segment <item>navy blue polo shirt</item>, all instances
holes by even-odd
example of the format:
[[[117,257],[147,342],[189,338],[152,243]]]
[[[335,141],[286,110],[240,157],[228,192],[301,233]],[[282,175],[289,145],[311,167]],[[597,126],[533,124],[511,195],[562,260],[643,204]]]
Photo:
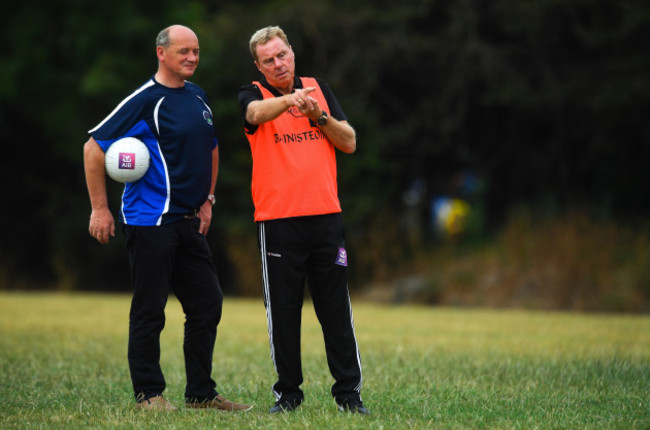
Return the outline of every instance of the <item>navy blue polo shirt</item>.
[[[199,86],[187,81],[183,88],[171,88],[161,85],[152,78],[121,102],[110,115],[89,132],[105,152],[114,141],[126,137],[134,137],[144,142],[151,155],[150,166],[144,177],[135,182],[125,184],[119,220],[128,225],[151,226],[166,224],[179,219],[204,203],[210,191],[212,168],[212,151],[218,144],[213,124],[213,116],[205,93]]]

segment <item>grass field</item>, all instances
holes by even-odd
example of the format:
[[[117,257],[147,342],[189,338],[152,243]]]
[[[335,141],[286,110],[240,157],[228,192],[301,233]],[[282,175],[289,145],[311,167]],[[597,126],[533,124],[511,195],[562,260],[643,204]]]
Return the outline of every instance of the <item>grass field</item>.
[[[250,413],[236,414],[181,409],[178,413],[144,413],[134,410],[126,359],[129,295],[84,294],[0,293],[0,428],[127,428],[332,429],[346,428],[391,429],[485,429],[650,429],[650,316],[551,313],[509,310],[454,309],[407,306],[391,307],[353,301],[357,334],[364,365],[364,401],[371,410],[372,416],[354,416],[338,413],[329,393],[332,381],[327,370],[322,338],[311,304],[304,305],[303,352],[306,402],[295,414],[268,415],[273,400],[269,387],[275,380],[269,353],[265,314],[261,300],[226,299],[215,352],[213,375],[221,393],[233,400],[255,404]],[[162,337],[162,364],[167,380],[167,397],[181,406],[185,380],[182,353],[182,310],[174,298],[167,306],[167,325]]]

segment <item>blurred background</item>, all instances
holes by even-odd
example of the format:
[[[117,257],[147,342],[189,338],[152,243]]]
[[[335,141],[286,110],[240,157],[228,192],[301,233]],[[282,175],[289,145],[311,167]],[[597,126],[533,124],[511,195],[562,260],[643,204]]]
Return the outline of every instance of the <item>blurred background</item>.
[[[350,290],[359,298],[391,303],[637,312],[650,312],[650,171],[650,3],[640,0],[507,0],[297,1],[293,0],[220,2],[115,0],[108,2],[30,0],[3,4],[0,20],[3,48],[0,52],[0,117],[2,206],[0,228],[0,290],[131,291],[122,232],[108,246],[101,246],[88,235],[89,204],[83,172],[82,147],[88,131],[100,122],[120,101],[156,72],[155,35],[168,24],[186,24],[199,35],[202,60],[193,81],[202,86],[210,97],[220,144],[221,163],[210,242],[224,291],[229,295],[261,296],[260,266],[250,192],[251,159],[237,102],[238,87],[259,77],[247,47],[251,34],[265,25],[280,25],[286,31],[296,54],[297,74],[326,79],[358,133],[358,151],[350,157],[339,153],[339,182],[351,267]],[[118,209],[122,185],[108,181],[113,213]]]

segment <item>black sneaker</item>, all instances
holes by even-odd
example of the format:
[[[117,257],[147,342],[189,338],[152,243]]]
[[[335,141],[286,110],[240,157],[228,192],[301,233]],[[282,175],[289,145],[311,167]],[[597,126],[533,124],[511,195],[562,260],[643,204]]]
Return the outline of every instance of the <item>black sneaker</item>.
[[[364,406],[362,400],[350,400],[352,401],[347,401],[343,403],[338,404],[338,411],[343,412],[355,413],[365,415],[369,415],[370,411]]]
[[[276,401],[273,407],[271,407],[270,412],[271,414],[283,412],[289,412],[293,411],[299,407],[302,401],[298,400],[291,400],[281,399]]]

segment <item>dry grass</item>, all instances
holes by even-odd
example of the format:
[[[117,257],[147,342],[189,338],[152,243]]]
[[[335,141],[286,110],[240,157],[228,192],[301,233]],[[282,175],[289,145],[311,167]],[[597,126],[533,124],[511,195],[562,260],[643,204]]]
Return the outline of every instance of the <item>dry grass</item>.
[[[610,221],[596,221],[580,213],[573,213],[559,217],[536,219],[526,210],[515,214],[492,243],[472,248],[449,244],[417,259],[415,272],[420,273],[419,285],[411,295],[411,300],[447,305],[493,307],[512,307],[536,309],[620,312],[650,312],[650,233],[648,229],[623,226]]]

